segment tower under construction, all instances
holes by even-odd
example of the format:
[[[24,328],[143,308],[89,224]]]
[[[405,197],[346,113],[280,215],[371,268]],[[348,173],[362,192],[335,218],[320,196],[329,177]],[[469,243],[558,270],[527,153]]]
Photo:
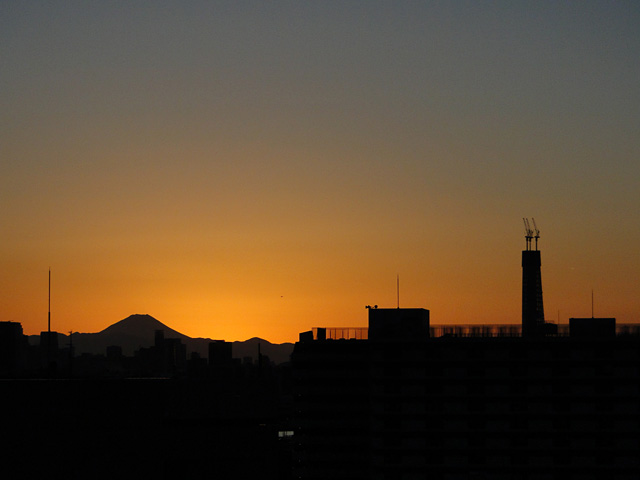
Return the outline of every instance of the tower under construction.
[[[534,219],[532,217],[533,229],[528,218],[523,218],[525,229],[526,248],[522,253],[522,269],[523,274],[522,283],[522,335],[526,337],[543,336],[545,326],[541,277],[541,257],[538,248],[538,240],[540,236]]]

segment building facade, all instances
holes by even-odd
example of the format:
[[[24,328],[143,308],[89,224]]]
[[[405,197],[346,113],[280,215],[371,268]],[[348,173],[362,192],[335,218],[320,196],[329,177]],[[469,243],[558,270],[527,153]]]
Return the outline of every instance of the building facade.
[[[480,335],[431,337],[416,333],[429,315],[401,309],[371,310],[368,340],[307,339],[296,344],[293,356],[296,422],[296,475],[300,478],[444,479],[640,479],[640,466],[637,453],[640,449],[640,338],[634,335],[615,335],[602,335],[596,324],[605,329],[611,328],[611,319],[572,319],[573,335],[538,337],[511,336],[489,337]],[[385,328],[392,328],[395,315],[397,330],[376,334],[376,318],[386,318]]]

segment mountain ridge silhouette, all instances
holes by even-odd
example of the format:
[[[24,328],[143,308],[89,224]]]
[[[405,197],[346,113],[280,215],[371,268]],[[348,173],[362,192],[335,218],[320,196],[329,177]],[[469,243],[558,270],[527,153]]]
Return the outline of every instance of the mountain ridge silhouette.
[[[192,352],[196,352],[203,358],[208,358],[208,345],[214,339],[198,337],[193,338],[174,330],[148,314],[133,314],[117,322],[96,333],[73,333],[72,339],[75,355],[80,355],[84,353],[95,354],[105,354],[108,346],[117,345],[122,347],[122,353],[127,356],[132,356],[137,349],[154,346],[156,330],[164,330],[164,338],[179,338],[186,345],[188,356]],[[251,357],[255,363],[258,358],[258,343],[262,355],[268,356],[270,360],[277,364],[287,362],[293,349],[293,343],[276,344],[257,337],[253,337],[245,341],[232,341],[232,353],[234,358],[240,358]],[[59,333],[59,347],[63,348],[69,345],[69,336]],[[29,337],[31,344],[39,344],[39,335],[33,335]]]

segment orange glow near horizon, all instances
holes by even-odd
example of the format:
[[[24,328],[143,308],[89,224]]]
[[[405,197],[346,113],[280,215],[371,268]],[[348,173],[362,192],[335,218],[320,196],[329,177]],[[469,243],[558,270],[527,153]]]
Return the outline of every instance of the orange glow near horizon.
[[[189,336],[230,340],[244,340],[256,336],[275,343],[294,342],[300,332],[319,326],[342,326],[361,327],[367,325],[366,304],[392,307],[396,305],[395,273],[390,264],[363,261],[371,254],[360,250],[361,259],[352,249],[342,252],[337,248],[331,256],[307,259],[292,253],[262,261],[251,253],[231,264],[224,263],[216,268],[197,264],[197,260],[180,259],[179,267],[168,262],[157,264],[143,258],[131,258],[124,264],[93,263],[90,267],[82,264],[52,268],[52,329],[65,333],[71,331],[88,333],[97,332],[135,312],[150,314],[171,328]],[[509,266],[502,262],[491,265],[496,259],[486,250],[484,255],[461,251],[455,260],[440,249],[440,259],[433,258],[425,264],[425,256],[407,254],[396,258],[403,268],[400,272],[400,306],[405,307],[421,307],[431,310],[431,324],[470,323],[520,323],[521,282],[518,250],[514,251]],[[47,309],[47,269],[40,273],[34,265],[17,264],[13,271],[22,271],[0,287],[12,295],[12,305],[4,304],[5,319],[22,322],[25,334],[36,334],[46,329]],[[546,319],[555,322],[560,309],[560,322],[566,323],[570,317],[590,316],[590,291],[586,282],[562,280],[543,249],[543,282]],[[633,306],[625,307],[624,300],[634,292],[617,290],[610,285],[601,284],[596,290],[596,315],[616,316],[619,322],[637,322]],[[145,266],[155,265],[155,270],[145,270]],[[456,268],[446,268],[449,260]]]

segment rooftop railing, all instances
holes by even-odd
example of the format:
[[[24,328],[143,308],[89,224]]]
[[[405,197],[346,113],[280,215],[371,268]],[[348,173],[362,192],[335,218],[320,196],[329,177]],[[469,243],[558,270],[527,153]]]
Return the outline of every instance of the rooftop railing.
[[[523,334],[521,324],[453,324],[449,325],[430,325],[430,338],[447,337],[484,338],[519,337]],[[338,340],[368,340],[368,327],[334,327],[320,328],[312,328],[313,340],[325,339]],[[616,336],[640,336],[640,324],[621,323],[616,325]],[[548,336],[555,337],[570,337],[569,324],[559,324],[556,333]]]
[[[522,329],[520,324],[475,324],[461,325],[457,325],[432,325],[430,328],[430,335],[432,338],[449,336],[450,337],[520,337]]]
[[[368,340],[368,327],[328,327],[326,328],[313,328],[312,331],[314,340],[322,339],[343,340],[349,340],[353,339],[360,340]]]

